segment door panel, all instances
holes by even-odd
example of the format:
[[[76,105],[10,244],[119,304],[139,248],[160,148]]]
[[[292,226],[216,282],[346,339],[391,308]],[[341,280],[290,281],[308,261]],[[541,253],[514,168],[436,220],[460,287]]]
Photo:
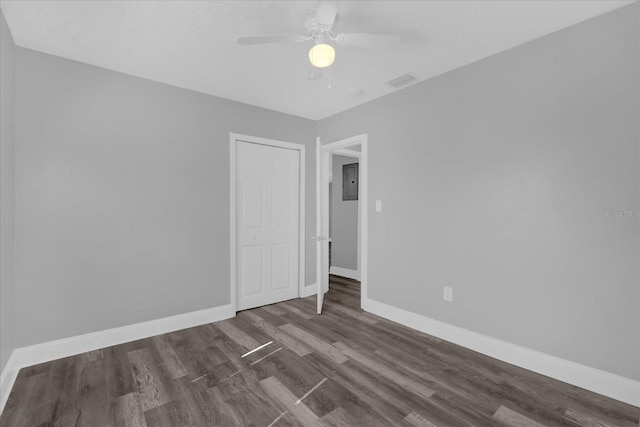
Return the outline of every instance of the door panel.
[[[321,203],[322,215],[321,231],[322,241],[322,275],[321,282],[322,295],[328,291],[329,287],[329,240],[329,218],[330,214],[329,209],[329,183],[330,165],[331,153],[327,151],[323,151],[321,159],[322,161],[322,190],[321,195],[322,199]]]
[[[272,210],[273,227],[278,228],[286,228],[291,226],[291,211],[290,207],[291,201],[291,195],[286,180],[279,180],[274,182],[274,186],[272,194],[273,199]]]
[[[272,247],[272,285],[273,289],[281,289],[291,287],[291,275],[290,266],[292,262],[290,254],[291,250],[290,245],[285,243],[286,244],[274,244]]]
[[[323,150],[319,138],[316,143],[316,232],[317,250],[316,257],[317,303],[317,313],[321,314],[323,305],[324,293],[328,291],[329,261],[328,239],[329,231],[329,156],[327,151]]]
[[[242,222],[245,227],[252,227],[261,228],[263,224],[263,208],[264,186],[262,182],[257,180],[246,180],[241,183],[240,195],[242,202]]]
[[[252,246],[248,245],[241,248],[240,264],[241,268],[239,276],[240,282],[241,295],[244,296],[254,295],[262,293],[264,288],[262,269],[258,267],[263,265],[263,249],[262,245],[256,245]]]
[[[237,213],[237,267],[238,299],[237,309],[242,310],[298,297],[299,193],[299,156],[298,151],[238,141],[237,146],[236,184],[238,193],[236,209]]]

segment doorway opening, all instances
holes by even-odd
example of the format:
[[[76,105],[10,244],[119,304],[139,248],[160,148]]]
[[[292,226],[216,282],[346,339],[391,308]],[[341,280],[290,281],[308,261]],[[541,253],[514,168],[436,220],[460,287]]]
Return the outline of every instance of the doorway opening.
[[[360,281],[359,216],[360,201],[359,192],[359,170],[360,146],[349,149],[342,150],[343,154],[333,153],[330,158],[329,201],[329,274]]]
[[[316,238],[317,313],[321,314],[324,295],[328,290],[330,267],[329,260],[330,208],[330,182],[337,177],[332,177],[333,172],[332,161],[333,155],[357,159],[357,223],[356,238],[357,242],[356,269],[350,271],[361,283],[360,301],[362,309],[367,298],[367,257],[368,191],[367,134],[362,134],[357,136],[322,145],[318,137],[316,147]],[[331,190],[337,190],[342,194],[342,188],[336,189],[334,186]],[[348,273],[342,269],[343,274]]]

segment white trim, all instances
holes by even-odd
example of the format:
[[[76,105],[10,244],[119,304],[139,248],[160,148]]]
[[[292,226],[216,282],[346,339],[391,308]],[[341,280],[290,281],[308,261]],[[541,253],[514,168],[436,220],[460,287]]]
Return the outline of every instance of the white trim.
[[[25,367],[112,346],[145,338],[192,327],[227,319],[235,316],[231,304],[206,309],[172,316],[96,332],[66,338],[14,349],[0,376],[0,412],[1,414],[19,370]]]
[[[230,137],[229,151],[230,159],[230,223],[229,221],[230,227],[229,229],[230,235],[230,304],[234,313],[236,312],[237,303],[236,276],[236,202],[236,148],[236,135],[231,132]]]
[[[316,306],[316,310],[317,314],[321,314],[323,300],[322,285],[322,276],[323,264],[322,260],[323,256],[323,249],[321,241],[322,227],[322,212],[321,208],[322,200],[322,176],[321,172],[322,158],[322,147],[321,140],[318,136],[316,139],[316,180],[316,229],[315,233],[316,245],[316,293],[317,297]]]
[[[283,148],[300,151],[306,148],[304,144],[294,143],[282,141],[253,136],[234,133],[230,133],[230,137],[232,142],[241,141],[263,145],[273,146],[274,147]]]
[[[360,145],[362,151],[346,150],[348,153],[359,153],[359,196],[358,211],[359,215],[358,242],[358,268],[361,292],[361,307],[364,308],[368,293],[368,138],[367,134],[361,134],[355,136],[327,144],[321,146],[321,152],[326,152],[333,154],[340,151],[344,152],[347,148]],[[321,186],[317,182],[317,194]],[[319,167],[318,161],[316,166]],[[318,199],[316,203],[320,203]]]
[[[360,178],[361,200],[359,204],[360,221],[359,234],[359,259],[358,270],[360,275],[361,289],[361,308],[368,296],[368,208],[369,210],[368,197],[368,135],[362,135],[361,154],[359,168]]]
[[[364,310],[420,331],[462,346],[497,359],[550,377],[594,392],[635,406],[640,407],[640,381],[636,381],[614,374],[524,347],[439,321],[411,312],[373,300],[367,299],[363,305]]]
[[[10,355],[0,375],[0,415],[1,415],[11,390],[15,381],[17,377],[18,372],[20,368],[17,368],[16,355],[16,350],[14,349]]]
[[[230,238],[230,294],[231,304],[234,314],[237,309],[236,242],[236,156],[237,142],[241,141],[269,146],[294,150],[299,152],[299,236],[298,253],[299,257],[298,264],[298,297],[303,294],[305,286],[305,273],[306,253],[305,249],[306,239],[305,207],[306,189],[306,149],[305,145],[234,133],[230,133]]]
[[[356,280],[360,280],[360,275],[358,271],[356,270],[339,267],[335,266],[331,266],[330,269],[329,274],[331,274],[347,278]]]

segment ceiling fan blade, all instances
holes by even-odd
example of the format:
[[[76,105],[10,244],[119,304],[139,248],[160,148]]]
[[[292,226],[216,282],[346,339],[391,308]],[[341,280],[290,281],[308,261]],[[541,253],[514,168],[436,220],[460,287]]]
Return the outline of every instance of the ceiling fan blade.
[[[304,41],[309,39],[308,37],[296,35],[267,35],[263,36],[257,36],[239,37],[236,42],[241,45],[252,45],[261,44],[280,43],[299,42]]]
[[[360,33],[359,33],[341,33],[335,37],[336,43],[341,46],[346,46],[364,48],[385,48],[394,46],[399,44],[402,40],[401,36],[393,35]]]
[[[333,25],[337,14],[337,8],[335,4],[328,2],[321,2],[318,6],[316,13],[316,18],[319,24],[323,26],[330,27]]]

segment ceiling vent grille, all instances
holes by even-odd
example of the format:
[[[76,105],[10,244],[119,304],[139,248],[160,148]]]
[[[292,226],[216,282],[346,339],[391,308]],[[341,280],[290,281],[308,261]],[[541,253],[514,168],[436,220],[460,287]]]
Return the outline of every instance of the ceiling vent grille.
[[[387,85],[397,88],[404,86],[415,81],[416,81],[416,77],[410,74],[406,74],[401,76],[400,76],[388,82],[387,81]]]

